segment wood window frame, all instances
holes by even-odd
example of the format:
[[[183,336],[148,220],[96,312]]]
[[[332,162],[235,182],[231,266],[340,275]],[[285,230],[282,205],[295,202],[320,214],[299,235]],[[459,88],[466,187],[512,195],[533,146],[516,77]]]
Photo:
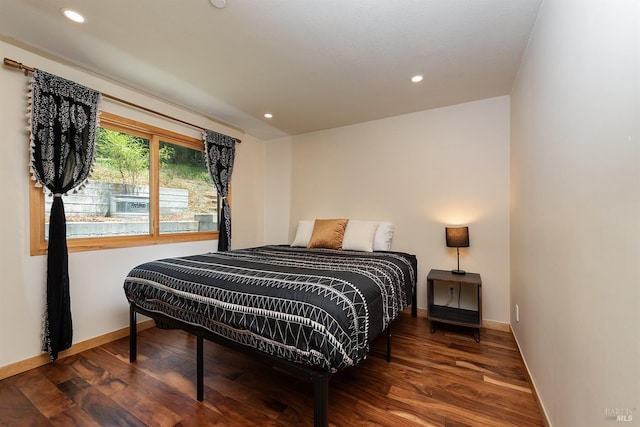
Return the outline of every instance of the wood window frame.
[[[219,231],[207,231],[160,234],[159,205],[159,145],[161,141],[194,149],[204,151],[204,144],[202,140],[150,125],[106,112],[101,112],[100,119],[100,126],[109,129],[127,133],[149,139],[149,201],[150,209],[149,234],[143,235],[120,236],[90,237],[67,239],[68,252],[75,252],[174,243],[195,241],[218,240]],[[45,238],[45,195],[42,188],[35,185],[35,181],[31,181],[29,188],[30,212],[30,255],[45,255],[48,248],[48,242]],[[227,201],[231,204],[231,190]]]

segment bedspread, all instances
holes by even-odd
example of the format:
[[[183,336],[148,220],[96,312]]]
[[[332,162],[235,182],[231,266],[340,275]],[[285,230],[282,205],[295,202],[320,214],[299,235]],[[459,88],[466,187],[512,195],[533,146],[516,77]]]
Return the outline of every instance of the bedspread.
[[[124,289],[129,302],[150,312],[157,312],[185,323],[198,326],[231,340],[286,360],[333,372],[358,363],[367,356],[370,344],[410,302],[416,279],[416,256],[398,252],[363,252],[297,248],[286,246],[264,246],[253,248],[159,260],[143,264],[133,269],[125,280]]]

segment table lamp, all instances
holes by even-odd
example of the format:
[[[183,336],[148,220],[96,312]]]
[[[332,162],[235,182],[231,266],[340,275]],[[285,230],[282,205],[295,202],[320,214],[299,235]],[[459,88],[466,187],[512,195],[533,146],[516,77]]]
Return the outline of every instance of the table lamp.
[[[458,268],[451,271],[454,274],[458,274],[463,275],[467,273],[463,270],[460,270],[460,265],[459,258],[460,260],[459,249],[461,247],[469,247],[469,234],[468,227],[446,227],[446,243],[447,247],[455,247],[457,251]]]

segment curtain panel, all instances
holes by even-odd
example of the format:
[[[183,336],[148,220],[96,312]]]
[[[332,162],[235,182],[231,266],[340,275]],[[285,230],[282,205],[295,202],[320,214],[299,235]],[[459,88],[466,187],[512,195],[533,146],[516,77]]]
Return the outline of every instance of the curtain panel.
[[[38,185],[44,186],[54,197],[50,215],[47,260],[46,302],[42,350],[48,352],[51,360],[56,360],[59,352],[72,346],[72,327],[68,267],[68,254],[66,236],[66,221],[62,196],[69,191],[81,188],[90,174],[94,158],[96,131],[99,115],[98,107],[101,97],[100,93],[73,82],[35,69],[30,86],[29,119],[32,179],[36,180]]]
[[[231,178],[235,156],[235,145],[237,140],[235,138],[205,129],[203,133],[206,161],[210,176],[215,185],[217,191],[221,198],[221,204],[219,224],[219,230],[218,251],[226,251],[230,249],[231,245],[231,228],[230,207],[227,199],[229,190],[229,185]]]

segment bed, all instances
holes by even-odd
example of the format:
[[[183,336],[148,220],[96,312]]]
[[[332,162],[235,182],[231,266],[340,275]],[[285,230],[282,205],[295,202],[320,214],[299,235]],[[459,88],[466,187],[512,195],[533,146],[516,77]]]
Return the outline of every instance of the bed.
[[[383,251],[370,252],[284,246],[261,247],[159,260],[143,264],[133,269],[125,280],[124,289],[130,305],[130,361],[136,361],[136,312],[154,318],[158,326],[179,328],[197,335],[197,399],[203,401],[203,340],[207,339],[255,356],[279,367],[294,375],[312,380],[314,393],[314,422],[316,426],[327,426],[328,379],[331,374],[359,363],[366,358],[372,341],[387,331],[387,358],[390,357],[390,323],[410,304],[415,317],[415,294],[417,262],[415,256],[401,252]]]

